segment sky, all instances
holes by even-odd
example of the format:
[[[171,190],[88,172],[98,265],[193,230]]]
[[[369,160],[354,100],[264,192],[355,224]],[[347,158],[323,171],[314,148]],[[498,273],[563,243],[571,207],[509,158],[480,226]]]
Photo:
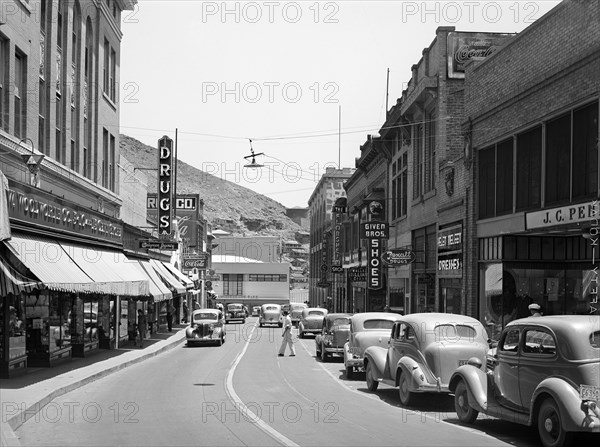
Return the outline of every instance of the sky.
[[[185,0],[139,0],[134,11],[123,11],[120,77],[120,132],[155,147],[162,136],[177,137],[178,159],[197,168],[265,195],[288,207],[307,207],[309,198],[327,167],[353,167],[368,134],[377,135],[385,120],[386,98],[389,109],[401,95],[411,76],[411,66],[419,62],[423,49],[431,45],[438,26],[454,26],[457,31],[520,32],[555,6],[560,1],[297,1],[232,2]],[[244,168],[253,149],[256,163],[264,165],[261,169]]]

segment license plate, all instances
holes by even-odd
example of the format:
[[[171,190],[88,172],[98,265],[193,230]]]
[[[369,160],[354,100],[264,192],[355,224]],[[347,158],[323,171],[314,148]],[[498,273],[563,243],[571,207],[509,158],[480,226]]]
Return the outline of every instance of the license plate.
[[[580,385],[580,396],[582,400],[586,400],[591,401],[600,402],[600,387],[588,385]]]
[[[359,354],[360,352],[360,348],[356,347],[349,347],[349,352],[352,354]]]
[[[467,364],[468,362],[468,360],[460,360],[459,359],[458,364],[459,367]]]

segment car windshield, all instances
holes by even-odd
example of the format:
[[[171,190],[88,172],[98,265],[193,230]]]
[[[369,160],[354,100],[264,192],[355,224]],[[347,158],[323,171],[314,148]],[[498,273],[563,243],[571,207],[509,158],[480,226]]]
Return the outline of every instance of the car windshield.
[[[240,310],[242,309],[242,305],[238,304],[228,304],[227,307],[228,310]]]
[[[268,306],[264,308],[266,312],[267,311],[277,311],[278,309],[277,307],[273,306]]]
[[[463,341],[474,340],[476,337],[476,331],[473,327],[465,325],[461,325],[443,324],[435,327],[434,332],[436,341],[450,341],[465,340]]]
[[[291,305],[291,307],[290,307],[292,311],[302,310],[306,307],[303,305]]]
[[[391,329],[394,323],[393,321],[387,320],[377,319],[373,319],[371,320],[366,320],[363,325],[364,329]]]
[[[338,326],[349,325],[350,323],[350,319],[348,318],[336,318],[331,322],[331,326]]]
[[[200,313],[194,314],[194,321],[209,320],[216,320],[217,318],[217,314],[215,313],[209,312],[211,313],[206,312],[208,313]]]
[[[310,316],[322,316],[325,314],[321,311],[309,311],[308,314]]]

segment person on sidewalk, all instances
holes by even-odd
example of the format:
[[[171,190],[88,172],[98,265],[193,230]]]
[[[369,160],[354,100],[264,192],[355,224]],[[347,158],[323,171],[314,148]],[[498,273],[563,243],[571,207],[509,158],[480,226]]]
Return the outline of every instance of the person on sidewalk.
[[[189,311],[187,303],[187,300],[184,300],[183,303],[183,317],[182,322],[184,323],[188,323],[188,317]]]
[[[279,351],[278,356],[284,356],[286,345],[289,345],[290,349],[290,356],[295,356],[295,352],[294,343],[292,336],[292,323],[291,318],[288,311],[284,309],[283,314],[284,317],[283,322],[283,331],[282,335],[283,339]]]
[[[145,315],[142,309],[138,309],[138,318],[137,325],[139,336],[140,342],[139,344],[140,348],[143,348],[143,340],[144,340],[147,328],[147,320]]]
[[[167,316],[166,314],[168,332],[172,332],[173,320],[174,314],[176,309],[175,308],[172,303],[173,302],[168,302],[167,307]]]

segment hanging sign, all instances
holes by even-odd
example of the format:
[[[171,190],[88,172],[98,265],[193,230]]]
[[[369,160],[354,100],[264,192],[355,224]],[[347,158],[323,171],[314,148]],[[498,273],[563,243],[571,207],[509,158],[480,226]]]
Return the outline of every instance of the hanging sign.
[[[172,229],[172,204],[173,199],[172,194],[173,164],[173,140],[164,135],[158,142],[158,152],[159,154],[158,165],[158,234],[160,238],[170,237]]]

